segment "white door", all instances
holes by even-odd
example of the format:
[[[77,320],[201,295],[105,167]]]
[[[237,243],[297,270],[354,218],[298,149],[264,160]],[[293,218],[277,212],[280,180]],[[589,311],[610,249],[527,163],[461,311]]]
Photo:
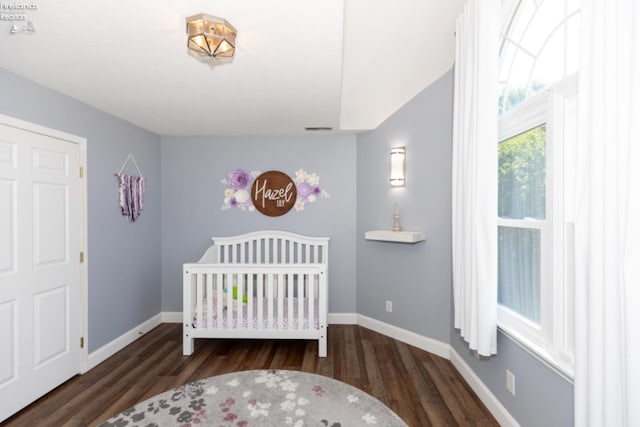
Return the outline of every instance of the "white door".
[[[79,170],[80,154],[79,144],[6,125],[0,123],[0,422],[79,372],[80,363],[81,305],[80,235],[81,225],[81,203]]]

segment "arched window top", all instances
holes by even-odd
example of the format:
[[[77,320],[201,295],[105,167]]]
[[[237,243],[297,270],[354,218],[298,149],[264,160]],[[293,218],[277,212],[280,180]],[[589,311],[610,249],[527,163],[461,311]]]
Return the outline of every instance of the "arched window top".
[[[580,0],[516,0],[509,9],[514,11],[506,14],[500,54],[500,64],[499,85],[500,89],[499,108],[500,115],[549,86],[569,76],[578,70],[580,26]]]

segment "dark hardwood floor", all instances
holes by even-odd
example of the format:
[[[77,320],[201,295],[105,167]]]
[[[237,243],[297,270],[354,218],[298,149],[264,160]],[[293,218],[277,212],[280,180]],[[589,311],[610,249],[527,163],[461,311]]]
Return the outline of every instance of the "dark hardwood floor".
[[[411,426],[497,426],[498,424],[449,361],[359,326],[333,325],[329,328],[328,358],[317,358],[317,341],[215,340],[196,340],[195,353],[189,357],[182,356],[181,324],[162,324],[87,373],[73,378],[3,423],[6,427],[23,426],[93,426],[151,396],[191,381],[234,371],[256,369],[287,369],[316,373],[337,379],[364,390],[389,406]]]

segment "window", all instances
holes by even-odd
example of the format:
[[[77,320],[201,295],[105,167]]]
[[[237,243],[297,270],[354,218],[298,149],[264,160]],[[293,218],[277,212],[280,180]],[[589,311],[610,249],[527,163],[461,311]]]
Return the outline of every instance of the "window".
[[[498,229],[498,246],[500,263],[498,272],[499,288],[498,300],[500,304],[518,313],[536,323],[540,323],[541,243],[541,234],[547,241],[545,221],[546,130],[545,123],[499,143],[499,201],[498,210],[502,225]]]
[[[498,206],[498,316],[500,328],[549,364],[567,376],[573,376],[573,284],[571,275],[572,245],[572,157],[575,152],[577,86],[576,81],[579,22],[579,2],[572,0],[520,0],[509,17],[502,45],[500,61],[500,96],[499,100],[500,124],[498,150],[499,159]]]

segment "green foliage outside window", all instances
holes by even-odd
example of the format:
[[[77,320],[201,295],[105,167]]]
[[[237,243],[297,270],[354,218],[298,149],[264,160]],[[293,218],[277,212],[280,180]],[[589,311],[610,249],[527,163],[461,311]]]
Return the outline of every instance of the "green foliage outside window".
[[[499,154],[499,168],[498,209],[499,217],[505,218],[518,219],[530,218],[545,219],[545,190],[546,158],[546,127],[542,125],[506,140],[500,143],[498,148]]]

